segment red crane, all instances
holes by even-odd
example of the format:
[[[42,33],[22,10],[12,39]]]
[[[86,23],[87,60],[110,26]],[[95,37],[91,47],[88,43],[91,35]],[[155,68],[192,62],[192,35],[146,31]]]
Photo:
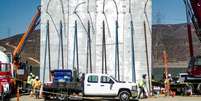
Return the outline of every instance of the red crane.
[[[196,77],[201,77],[201,56],[194,56],[193,46],[192,39],[193,41],[192,37],[191,26],[191,22],[192,22],[194,27],[196,31],[196,34],[198,38],[200,41],[201,43],[201,0],[184,0],[186,7],[187,23],[188,33],[189,45],[190,55],[191,59],[188,68],[189,66],[188,70],[188,74],[191,76]]]
[[[186,8],[187,25],[188,33],[189,44],[190,58],[191,58],[189,63],[187,71],[187,75],[185,77],[185,82],[190,83],[193,89],[194,87],[193,91],[200,93],[201,93],[201,56],[194,56],[192,37],[192,32],[191,30],[192,26],[191,26],[192,24],[194,28],[197,36],[200,42],[201,42],[201,0],[184,0],[184,1]]]

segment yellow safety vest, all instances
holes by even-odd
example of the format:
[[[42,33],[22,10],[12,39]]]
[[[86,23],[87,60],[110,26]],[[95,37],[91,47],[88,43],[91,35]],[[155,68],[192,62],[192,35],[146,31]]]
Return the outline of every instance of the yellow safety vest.
[[[138,85],[140,87],[144,87],[145,86],[145,82],[142,80],[141,80]]]
[[[29,75],[27,79],[27,83],[30,84],[32,84],[32,76]]]

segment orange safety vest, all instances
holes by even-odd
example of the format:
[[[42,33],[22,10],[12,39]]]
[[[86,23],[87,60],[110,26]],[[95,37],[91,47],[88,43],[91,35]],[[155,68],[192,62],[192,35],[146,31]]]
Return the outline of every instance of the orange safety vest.
[[[33,85],[34,90],[35,88],[40,89],[41,85],[41,81],[39,80],[34,80]]]

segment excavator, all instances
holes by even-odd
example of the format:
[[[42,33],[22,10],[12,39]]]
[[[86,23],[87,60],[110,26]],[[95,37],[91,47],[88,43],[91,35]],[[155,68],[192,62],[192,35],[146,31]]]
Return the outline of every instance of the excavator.
[[[12,57],[13,73],[16,80],[16,86],[19,87],[19,86],[21,87],[25,87],[25,81],[27,80],[28,72],[29,74],[28,69],[27,67],[25,62],[24,64],[20,59],[20,56],[21,52],[22,52],[27,40],[29,35],[34,31],[39,24],[40,22],[40,16],[41,14],[40,7],[38,7],[36,13],[32,18],[32,20],[29,26],[28,27],[27,31],[23,33],[23,34],[17,46],[12,53]]]

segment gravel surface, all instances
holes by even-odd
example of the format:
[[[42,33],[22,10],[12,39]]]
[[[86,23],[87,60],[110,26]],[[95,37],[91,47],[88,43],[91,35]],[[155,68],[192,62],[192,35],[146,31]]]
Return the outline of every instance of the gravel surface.
[[[35,99],[35,97],[31,97],[27,95],[23,95],[25,96],[20,96],[19,101],[44,101],[44,99]],[[10,101],[17,101],[17,100],[16,96],[15,98],[11,98]]]
[[[162,96],[158,97],[153,97],[145,99],[141,99],[138,101],[201,101],[201,96],[193,96],[189,97],[185,96],[178,96],[172,97],[166,96],[168,97]],[[35,99],[34,97],[26,96],[21,96],[19,101],[44,101],[44,99]],[[11,98],[11,100],[9,101],[17,101],[16,98]]]
[[[138,101],[201,101],[201,96],[177,96],[173,97],[167,96],[163,96],[159,97],[154,97],[146,99],[141,99]]]

